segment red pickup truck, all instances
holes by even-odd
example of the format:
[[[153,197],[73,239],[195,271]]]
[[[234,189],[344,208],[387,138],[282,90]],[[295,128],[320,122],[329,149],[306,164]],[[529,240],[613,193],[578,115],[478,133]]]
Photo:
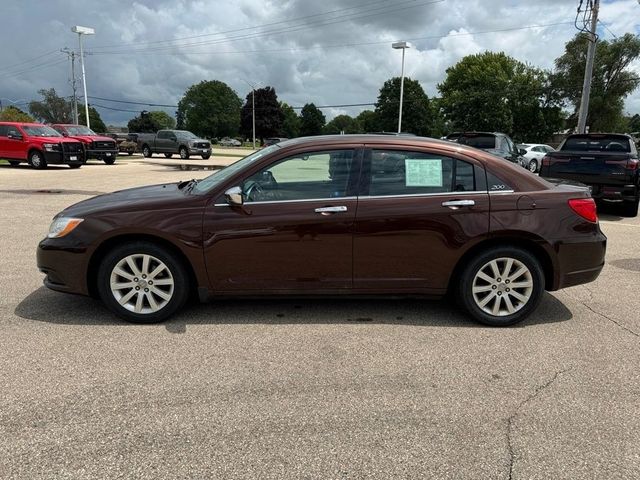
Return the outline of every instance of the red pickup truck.
[[[12,166],[16,166],[22,162],[28,162],[33,168],[44,169],[49,164],[65,164],[72,168],[80,168],[85,160],[85,154],[83,144],[79,141],[66,138],[49,126],[35,123],[0,122],[0,158],[7,159]]]
[[[110,165],[115,163],[118,153],[118,147],[114,139],[104,136],[100,136],[87,127],[82,125],[64,124],[54,124],[50,126],[65,137],[79,141],[85,146],[85,160],[94,159],[102,160],[105,164]]]

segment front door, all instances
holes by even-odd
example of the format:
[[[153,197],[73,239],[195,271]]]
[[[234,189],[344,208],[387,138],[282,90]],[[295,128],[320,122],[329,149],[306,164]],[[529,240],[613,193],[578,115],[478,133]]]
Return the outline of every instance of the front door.
[[[245,202],[242,207],[233,207],[219,199],[207,208],[204,221],[205,258],[213,293],[235,292],[259,294],[263,292],[295,293],[316,291],[329,292],[342,292],[352,287],[352,238],[357,202],[354,191],[360,164],[355,149],[304,152],[278,160],[237,182],[242,189]]]
[[[486,237],[489,230],[489,196],[486,190],[486,179],[483,167],[471,159],[462,160],[423,150],[374,150],[366,150],[363,166],[363,178],[368,179],[359,200],[354,239],[354,289],[363,293],[373,292],[443,293],[447,286],[451,271],[470,240]]]

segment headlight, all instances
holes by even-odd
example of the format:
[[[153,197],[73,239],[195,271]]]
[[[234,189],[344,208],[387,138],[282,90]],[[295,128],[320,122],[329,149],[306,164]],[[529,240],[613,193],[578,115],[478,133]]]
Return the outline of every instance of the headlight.
[[[46,151],[52,152],[56,151],[60,151],[60,145],[58,144],[45,143],[43,146],[44,147]]]
[[[49,229],[48,238],[57,238],[64,237],[76,228],[83,220],[79,218],[59,217],[52,222]]]

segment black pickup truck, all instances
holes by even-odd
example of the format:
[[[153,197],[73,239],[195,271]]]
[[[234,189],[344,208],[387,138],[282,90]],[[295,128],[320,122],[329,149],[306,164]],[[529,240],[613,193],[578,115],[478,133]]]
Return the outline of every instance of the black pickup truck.
[[[625,215],[633,217],[637,215],[640,196],[640,172],[638,152],[631,136],[619,134],[575,134],[567,137],[557,151],[548,153],[543,159],[540,173],[541,177],[564,179],[580,182],[589,186],[593,197],[598,201],[617,202],[623,205]]]

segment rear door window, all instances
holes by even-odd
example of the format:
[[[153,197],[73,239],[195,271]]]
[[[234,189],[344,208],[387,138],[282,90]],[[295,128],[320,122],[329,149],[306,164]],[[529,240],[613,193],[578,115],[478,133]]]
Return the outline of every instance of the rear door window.
[[[387,150],[371,150],[368,196],[396,196],[445,193],[455,191],[476,191],[475,171],[474,166],[470,163],[440,155],[422,152]]]

